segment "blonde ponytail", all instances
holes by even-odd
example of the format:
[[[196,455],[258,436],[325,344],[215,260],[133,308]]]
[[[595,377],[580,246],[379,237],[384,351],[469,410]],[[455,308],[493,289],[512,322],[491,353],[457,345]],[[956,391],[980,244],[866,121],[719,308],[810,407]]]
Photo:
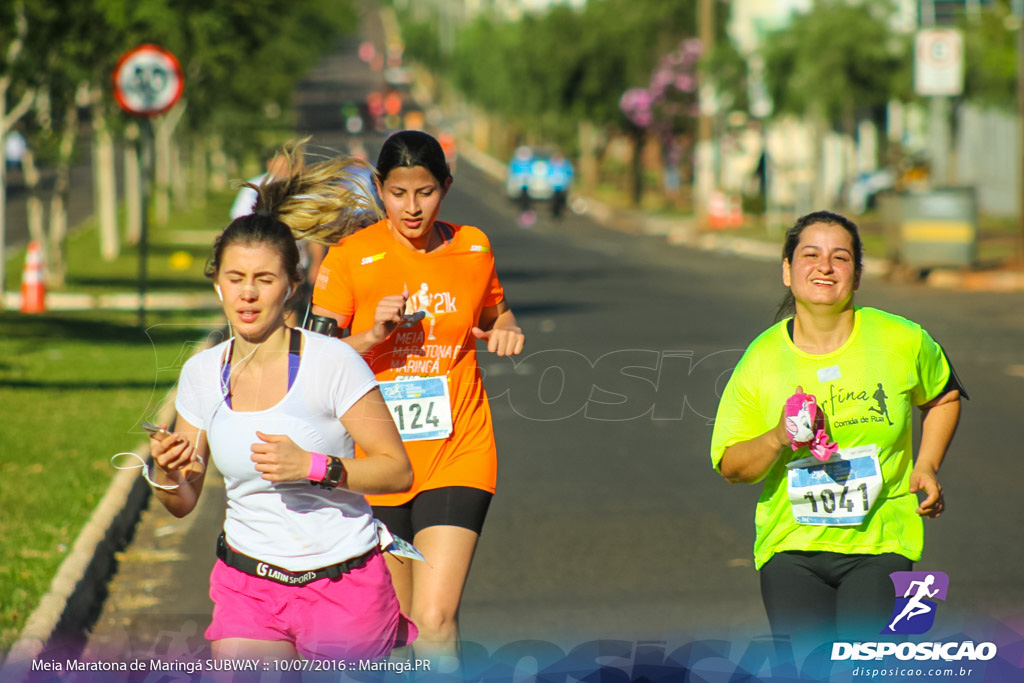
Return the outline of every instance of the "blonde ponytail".
[[[332,245],[364,226],[369,215],[376,221],[384,217],[374,197],[374,190],[369,179],[375,172],[369,163],[353,157],[341,157],[304,165],[303,150],[310,138],[308,137],[283,147],[272,164],[273,169],[260,184],[245,183],[258,192],[254,212],[271,215],[288,226],[295,238]]]

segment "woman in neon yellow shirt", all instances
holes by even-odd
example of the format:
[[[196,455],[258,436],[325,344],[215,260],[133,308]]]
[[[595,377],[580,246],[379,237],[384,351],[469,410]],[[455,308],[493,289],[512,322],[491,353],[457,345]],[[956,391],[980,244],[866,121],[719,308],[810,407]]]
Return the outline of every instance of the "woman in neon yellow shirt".
[[[762,594],[773,633],[814,646],[833,638],[871,632],[877,634],[887,625],[895,599],[889,573],[910,570],[923,551],[923,517],[940,517],[945,504],[937,474],[959,421],[961,388],[942,349],[920,326],[901,317],[853,304],[862,271],[862,247],[856,226],[843,216],[821,210],[803,217],[787,232],[783,253],[783,283],[791,290],[780,312],[792,307],[792,313],[760,335],[746,350],[723,393],[714,428],[711,453],[714,467],[731,483],[764,483],[756,511],[755,565],[760,571]],[[787,398],[802,391],[813,395],[825,419],[829,439],[841,449],[826,465],[811,457],[806,447],[792,447],[784,413]],[[922,409],[922,437],[915,459],[912,440],[912,406]]]

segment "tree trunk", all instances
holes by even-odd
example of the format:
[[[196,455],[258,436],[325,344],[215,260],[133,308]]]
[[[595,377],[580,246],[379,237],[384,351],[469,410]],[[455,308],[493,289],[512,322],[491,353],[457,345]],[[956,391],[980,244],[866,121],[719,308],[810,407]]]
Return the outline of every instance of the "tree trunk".
[[[816,113],[811,115],[812,137],[812,147],[810,174],[810,205],[805,207],[799,213],[805,213],[828,208],[827,192],[824,183],[824,146],[826,125],[826,118],[822,115]]]
[[[137,245],[141,239],[142,221],[142,197],[141,170],[138,159],[140,140],[140,133],[138,124],[133,121],[126,127],[125,136],[126,144],[124,152],[124,193],[126,224],[126,231],[125,242],[130,245]]]
[[[180,102],[165,115],[155,121],[155,181],[154,204],[155,215],[154,222],[158,225],[166,225],[169,220],[171,208],[171,180],[174,168],[173,156],[175,153],[173,145],[173,137],[174,131],[185,110],[185,105]]]
[[[633,132],[634,141],[631,168],[632,181],[631,194],[631,200],[634,207],[642,206],[644,179],[643,157],[645,138],[645,129],[635,126]]]
[[[0,165],[0,312],[5,308],[4,297],[6,290],[6,259],[5,255],[6,249],[6,204],[7,200],[6,193],[6,159]],[[5,120],[6,91],[8,87],[2,82],[8,80],[5,78],[0,81],[0,141],[5,141],[8,130]]]
[[[153,192],[154,224],[159,225],[166,225],[169,220],[170,212],[170,166],[169,162],[170,148],[170,141],[166,131],[165,122],[155,122],[154,149],[154,185]]]
[[[228,159],[223,147],[223,141],[219,136],[215,135],[208,138],[208,146],[210,177],[209,181],[210,189],[218,192],[228,190],[230,181],[228,167]]]
[[[101,257],[108,262],[115,260],[121,251],[117,221],[117,209],[115,151],[113,139],[106,121],[105,96],[101,88],[94,84],[90,90],[91,110],[93,129],[93,146],[92,163],[94,199],[99,230]]]
[[[48,257],[45,263],[46,267],[46,279],[48,287],[55,288],[62,288],[66,281],[66,262],[64,251],[66,246],[68,218],[66,207],[66,189],[63,193],[56,190],[51,200],[50,219],[50,226],[47,251]],[[58,171],[58,186],[60,183],[60,171]]]
[[[845,139],[842,140],[841,173],[839,185],[839,195],[836,199],[835,206],[844,211],[849,208],[846,200],[848,195],[846,191],[852,181],[856,178],[857,170],[858,122],[854,103],[848,99],[845,104],[843,110],[842,125]]]
[[[49,250],[49,259],[47,263],[47,282],[50,287],[61,288],[65,285],[67,268],[65,251],[68,231],[68,217],[67,210],[70,187],[71,160],[74,149],[78,120],[76,104],[72,101],[68,104],[64,117],[63,127],[60,140],[58,161],[56,167],[56,178],[50,213]]]
[[[583,193],[589,196],[593,196],[597,188],[599,171],[597,155],[597,133],[595,125],[588,121],[580,121],[578,129],[580,152],[579,168],[580,172],[580,186]]]
[[[15,34],[10,43],[5,58],[6,68],[0,75],[0,143],[4,142],[11,125],[23,116],[31,106],[34,99],[33,91],[26,92],[19,103],[8,113],[6,107],[8,94],[13,81],[12,68],[18,61],[23,48],[28,26],[25,14],[24,2],[18,2],[15,8],[15,17],[14,24]],[[0,167],[0,310],[4,310],[4,294],[6,287],[5,253],[6,249],[6,194],[5,161]]]
[[[208,149],[204,138],[196,134],[193,138],[191,146],[191,166],[190,170],[191,186],[190,196],[193,200],[193,205],[201,207],[206,205],[209,180],[208,165]]]
[[[486,152],[490,152],[490,128],[487,114],[474,107],[473,117],[472,145],[479,150]]]
[[[45,208],[39,185],[40,179],[40,174],[35,162],[34,154],[31,149],[27,149],[23,159],[23,176],[27,192],[26,204],[29,238],[39,244],[42,251],[44,264],[46,261]]]
[[[183,161],[183,150],[179,140],[176,136],[172,141],[171,148],[171,173],[170,177],[172,204],[176,210],[185,210],[190,206],[187,179],[186,165]]]
[[[11,126],[28,112],[35,100],[35,90],[26,91],[16,106],[7,113],[6,108],[6,95],[10,85],[10,76],[0,76],[0,143],[4,142]],[[6,259],[4,255],[6,251],[6,205],[7,201],[6,184],[6,158],[0,165],[0,310],[4,310],[4,293],[6,289],[6,271],[5,267]]]

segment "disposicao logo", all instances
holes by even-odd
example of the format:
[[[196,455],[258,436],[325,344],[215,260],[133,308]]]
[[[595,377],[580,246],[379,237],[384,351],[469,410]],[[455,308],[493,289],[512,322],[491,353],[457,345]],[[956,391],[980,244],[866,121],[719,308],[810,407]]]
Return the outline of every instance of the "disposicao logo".
[[[896,597],[894,609],[881,635],[910,635],[927,633],[934,625],[938,600],[946,600],[950,578],[943,572],[935,571],[918,572],[894,572],[890,574]],[[989,661],[998,654],[997,646],[993,642],[950,641],[946,642],[834,642],[832,648],[831,661],[851,660],[856,661],[881,660],[890,656],[902,661],[914,660],[923,661]]]
[[[889,623],[881,633],[886,634],[924,634],[933,627],[937,606],[936,600],[946,600],[949,583],[949,578],[943,571],[911,572],[893,572],[890,577],[895,589],[896,601]]]

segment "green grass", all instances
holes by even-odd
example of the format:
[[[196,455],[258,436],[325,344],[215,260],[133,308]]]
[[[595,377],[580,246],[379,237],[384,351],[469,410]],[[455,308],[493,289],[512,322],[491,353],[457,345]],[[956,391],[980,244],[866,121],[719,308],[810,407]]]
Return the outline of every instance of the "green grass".
[[[138,421],[155,418],[183,363],[209,330],[219,325],[217,315],[207,311],[148,312],[145,329],[139,328],[136,313],[95,311],[25,315],[12,310],[0,312],[0,559],[0,654],[10,648],[117,471],[110,462],[117,452],[132,451],[146,442]],[[210,247],[173,244],[174,231],[207,230],[210,238],[225,224],[230,198],[226,193],[199,210],[175,215],[168,227],[152,229],[149,291],[205,291],[211,286],[201,273]],[[137,250],[129,248],[112,264],[100,260],[96,230],[86,224],[69,239],[67,290],[78,292],[136,291],[138,264]],[[172,267],[169,256],[179,250],[192,255],[192,261],[184,270]],[[8,262],[20,268],[23,256]]]
[[[228,222],[228,208],[234,196],[233,192],[212,193],[206,205],[174,214],[167,226],[150,225],[146,265],[147,275],[147,291],[167,291],[184,292],[209,291],[210,285],[203,275],[206,260],[210,255],[213,238]],[[100,257],[96,224],[90,219],[72,230],[67,242],[66,257],[68,271],[64,291],[94,294],[137,291],[139,272],[139,248],[122,242],[121,254],[115,261],[107,262]],[[8,292],[18,289],[24,262],[24,253],[20,252],[8,259],[6,266]],[[183,269],[180,254],[185,254],[188,265]]]

